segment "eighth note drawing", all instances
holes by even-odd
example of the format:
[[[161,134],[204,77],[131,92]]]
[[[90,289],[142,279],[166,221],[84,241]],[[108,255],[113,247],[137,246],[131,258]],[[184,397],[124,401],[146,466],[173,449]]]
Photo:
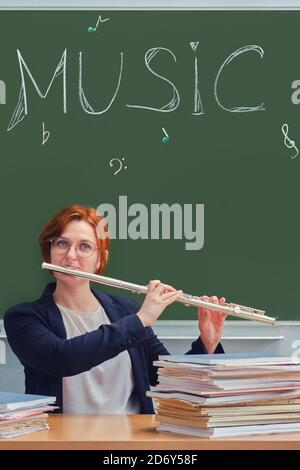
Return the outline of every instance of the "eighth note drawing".
[[[162,142],[165,144],[169,144],[170,140],[169,136],[163,127],[162,129],[165,135],[162,139]]]
[[[43,123],[42,139],[42,145],[44,146],[48,139],[49,139],[50,135],[50,131],[46,131],[45,128],[45,124],[43,121],[42,125]]]
[[[121,160],[122,160],[124,161],[125,159],[123,156],[122,159],[115,158],[111,159],[109,163],[111,168],[114,164],[113,162],[115,161],[118,162],[119,166],[117,170],[114,172],[114,176],[115,175],[120,172],[123,166],[123,163]],[[127,169],[127,166],[124,166],[124,169]]]
[[[286,123],[284,123],[281,129],[284,136],[284,143],[287,148],[291,148],[295,149],[296,153],[295,154],[290,156],[291,159],[293,159],[297,157],[299,153],[299,151],[295,143],[295,141],[291,140],[288,136],[288,130],[289,132],[288,124]]]
[[[109,20],[109,18],[103,19],[102,21],[101,16],[100,14],[99,16],[96,23],[95,27],[91,26],[88,27],[88,32],[91,33],[96,32],[98,27],[99,23],[103,23]]]

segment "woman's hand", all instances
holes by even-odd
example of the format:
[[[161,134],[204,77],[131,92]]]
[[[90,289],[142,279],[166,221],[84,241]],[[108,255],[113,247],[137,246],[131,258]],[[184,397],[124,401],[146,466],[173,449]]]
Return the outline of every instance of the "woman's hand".
[[[148,290],[144,301],[140,309],[137,314],[145,327],[153,324],[159,317],[167,306],[174,302],[182,293],[181,289],[178,291],[172,287],[166,284],[162,284],[160,280],[151,280],[148,285]]]
[[[224,324],[227,314],[219,311],[213,310],[213,304],[211,309],[204,308],[199,306],[198,313],[198,323],[201,336],[201,340],[209,354],[213,354],[217,346],[221,339]],[[225,298],[223,297],[219,299],[215,296],[210,297],[206,296],[202,296],[201,299],[205,301],[210,302],[217,304],[223,305],[225,302]]]

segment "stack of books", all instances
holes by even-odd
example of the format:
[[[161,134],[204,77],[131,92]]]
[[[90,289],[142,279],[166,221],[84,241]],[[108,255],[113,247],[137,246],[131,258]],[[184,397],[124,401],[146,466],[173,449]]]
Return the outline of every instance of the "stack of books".
[[[222,437],[231,437],[249,435],[300,431],[300,359],[285,357],[254,357],[247,355],[223,355],[176,356],[161,356],[153,364],[158,367],[159,384],[146,394],[155,399],[158,425],[158,430],[209,438]]]
[[[49,429],[48,422],[48,411],[52,411],[57,408],[54,404],[57,398],[55,397],[5,392],[0,392],[0,439],[11,438],[33,432]]]

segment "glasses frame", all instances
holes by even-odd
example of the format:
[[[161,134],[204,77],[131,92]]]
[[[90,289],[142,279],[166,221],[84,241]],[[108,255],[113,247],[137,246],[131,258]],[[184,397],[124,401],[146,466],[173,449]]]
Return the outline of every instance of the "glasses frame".
[[[92,242],[88,240],[81,240],[77,242],[72,243],[69,239],[62,237],[57,237],[55,238],[49,239],[50,244],[50,248],[57,252],[57,253],[64,254],[68,253],[73,244],[75,243],[75,250],[77,255],[81,258],[88,258],[92,256],[95,252],[95,251],[99,250],[99,247],[98,247]],[[94,251],[90,254],[86,256],[82,256],[78,251],[77,245],[83,242],[84,242],[91,244],[94,248]],[[64,251],[59,251],[58,247],[53,247],[53,242],[58,240],[64,240],[68,242],[69,244],[69,248]]]

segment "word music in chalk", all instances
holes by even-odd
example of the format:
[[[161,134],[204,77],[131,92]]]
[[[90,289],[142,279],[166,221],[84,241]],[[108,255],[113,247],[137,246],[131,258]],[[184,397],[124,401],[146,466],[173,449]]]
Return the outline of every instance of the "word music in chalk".
[[[7,130],[10,131],[20,123],[30,112],[30,107],[28,103],[28,97],[26,89],[26,82],[30,80],[35,90],[41,99],[46,99],[55,79],[61,79],[63,83],[62,89],[63,113],[67,114],[67,49],[64,50],[60,59],[56,67],[46,91],[43,93],[40,88],[20,50],[17,48],[17,57],[20,71],[21,85],[17,103],[12,114]],[[164,47],[156,47],[146,51],[144,58],[145,65],[148,71],[161,81],[168,84],[169,90],[165,103],[162,103],[160,107],[156,107],[150,104],[125,104],[126,107],[133,109],[140,109],[163,113],[174,112],[180,105],[181,97],[177,87],[170,79],[158,73],[157,68],[152,62],[156,57],[161,56],[167,64],[171,61],[177,63],[177,57],[173,51]],[[264,54],[263,49],[257,45],[248,45],[237,49],[228,56],[225,59],[216,72],[214,83],[214,96],[216,104],[222,109],[231,112],[237,113],[246,112],[265,111],[264,103],[253,103],[253,106],[239,106],[231,107],[225,106],[221,99],[219,91],[222,83],[222,75],[225,67],[228,67],[232,61],[238,61],[242,55],[251,53],[257,55],[258,59],[262,59]],[[107,106],[103,109],[95,109],[95,105],[90,103],[86,95],[83,80],[83,55],[81,51],[79,52],[78,95],[79,103],[85,113],[92,115],[101,115],[108,111],[112,106],[118,94],[121,83],[124,77],[124,53],[120,51],[119,60],[119,70],[118,75],[114,81],[114,90],[111,97],[109,97]],[[197,58],[195,55],[194,60],[194,75],[193,90],[191,90],[191,96],[193,96],[193,104],[192,115],[200,115],[204,114],[203,104],[200,95]]]

